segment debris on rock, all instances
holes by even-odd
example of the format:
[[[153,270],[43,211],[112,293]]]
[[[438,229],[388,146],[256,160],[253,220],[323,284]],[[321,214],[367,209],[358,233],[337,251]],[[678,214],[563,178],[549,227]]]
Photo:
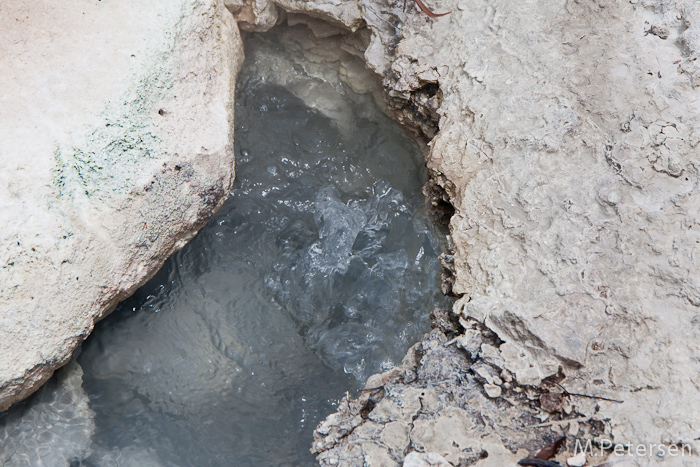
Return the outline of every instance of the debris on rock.
[[[583,450],[576,455],[567,459],[567,465],[570,467],[583,467],[586,463],[587,461],[586,454]]]

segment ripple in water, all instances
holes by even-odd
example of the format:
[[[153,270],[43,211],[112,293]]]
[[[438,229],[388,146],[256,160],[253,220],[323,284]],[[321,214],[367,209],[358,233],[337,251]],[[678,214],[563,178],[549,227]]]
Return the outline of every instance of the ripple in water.
[[[90,445],[77,465],[308,465],[315,462],[309,451],[312,430],[330,411],[347,390],[356,389],[368,376],[399,362],[409,346],[428,330],[428,313],[434,306],[449,306],[438,290],[440,236],[426,214],[420,188],[426,177],[421,155],[390,120],[376,109],[368,96],[358,96],[338,80],[317,77],[326,72],[318,65],[306,65],[272,38],[250,37],[236,101],[237,175],[231,197],[210,223],[149,282],[99,325],[84,345],[78,360],[84,371],[83,383],[95,421]],[[284,69],[294,70],[284,80],[273,74]]]

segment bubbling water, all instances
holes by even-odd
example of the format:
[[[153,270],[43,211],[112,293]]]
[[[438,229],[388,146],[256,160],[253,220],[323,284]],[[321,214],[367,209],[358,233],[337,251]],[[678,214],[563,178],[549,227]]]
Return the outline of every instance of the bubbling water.
[[[427,176],[418,150],[373,103],[371,97],[355,94],[332,73],[338,64],[306,63],[297,49],[287,47],[279,35],[249,37],[236,102],[236,182],[230,198],[205,228],[181,251],[172,257],[155,277],[95,328],[77,360],[84,372],[82,384],[94,414],[87,444],[82,442],[78,465],[306,465],[314,462],[309,450],[313,428],[329,413],[345,391],[357,389],[368,376],[399,362],[409,346],[428,330],[428,313],[434,306],[449,307],[439,291],[440,236],[425,210],[420,188]],[[64,430],[73,420],[56,420],[54,432]]]

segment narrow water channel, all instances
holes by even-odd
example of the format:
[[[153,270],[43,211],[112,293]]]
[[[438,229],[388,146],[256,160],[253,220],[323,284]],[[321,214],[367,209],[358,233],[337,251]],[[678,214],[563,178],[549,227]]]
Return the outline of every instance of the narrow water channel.
[[[215,465],[313,465],[309,450],[313,428],[330,413],[346,391],[355,391],[368,376],[400,362],[408,347],[429,329],[428,312],[435,307],[449,307],[440,293],[438,256],[442,238],[426,212],[421,187],[427,178],[422,158],[414,144],[374,104],[370,95],[357,95],[338,78],[337,63],[308,62],[302,49],[287,40],[304,33],[301,25],[297,29],[247,37],[245,64],[238,83],[236,110],[236,182],[229,200],[211,221],[184,249],[172,257],[154,278],[98,325],[77,357],[88,408],[79,405],[80,396],[51,395],[65,383],[54,380],[40,394],[0,416],[0,434],[24,440],[6,465],[26,465],[21,462],[75,441],[77,454],[60,454],[74,465],[96,466],[119,465],[166,466]],[[79,429],[88,413],[90,430]]]

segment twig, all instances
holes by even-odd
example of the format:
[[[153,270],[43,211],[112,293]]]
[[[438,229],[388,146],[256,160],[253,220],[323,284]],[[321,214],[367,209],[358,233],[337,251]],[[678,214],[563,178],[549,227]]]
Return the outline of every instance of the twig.
[[[451,10],[450,12],[442,13],[435,13],[430,10],[421,0],[415,0],[421,10],[427,15],[432,18],[435,18],[447,15],[451,13]]]
[[[573,396],[585,397],[586,398],[603,400],[611,402],[619,403],[623,403],[625,401],[613,399],[600,396],[596,396],[584,394],[574,393],[569,392],[566,388],[557,383],[554,384],[556,384],[563,390],[566,395]]]
[[[397,33],[399,28],[381,16],[375,10],[365,3],[361,1],[360,4],[362,5],[370,11],[382,21],[389,25],[391,27],[392,27]]]
[[[534,425],[527,425],[526,428],[536,428],[547,427],[555,425],[560,425],[574,421],[579,422],[585,422],[591,419],[588,417],[582,417],[582,418],[558,420]]]
[[[384,386],[377,386],[379,387],[368,388],[362,389],[361,392],[369,392],[377,390],[384,389]]]

